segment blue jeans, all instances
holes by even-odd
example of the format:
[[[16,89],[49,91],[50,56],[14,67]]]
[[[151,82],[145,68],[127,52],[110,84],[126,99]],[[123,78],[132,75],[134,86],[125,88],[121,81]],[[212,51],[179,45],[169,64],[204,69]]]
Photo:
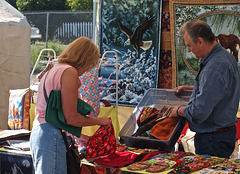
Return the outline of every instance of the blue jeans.
[[[207,154],[213,156],[228,158],[230,157],[233,152],[235,148],[236,134],[236,129],[226,132],[222,132],[202,133],[196,133],[195,137],[194,138],[194,142],[195,146],[196,154]]]
[[[42,124],[35,129],[31,134],[30,141],[30,147],[32,155],[33,161],[33,165],[35,170],[35,174],[47,174],[45,173],[54,174],[67,174],[66,151],[66,147],[63,140],[62,135],[59,129],[51,125],[52,124],[44,123],[46,124]],[[72,142],[71,141],[71,137],[67,137],[68,143]]]

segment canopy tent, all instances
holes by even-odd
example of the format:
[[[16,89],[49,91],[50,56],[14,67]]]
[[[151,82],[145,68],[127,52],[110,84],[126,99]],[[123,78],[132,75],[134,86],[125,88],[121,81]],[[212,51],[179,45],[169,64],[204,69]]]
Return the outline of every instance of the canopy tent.
[[[5,1],[4,0],[0,0],[0,79],[1,83],[0,88],[0,129],[8,129],[7,123],[8,119],[9,97],[9,89],[17,89],[28,88],[30,84],[30,49],[31,51],[30,42],[30,38],[31,28],[26,19],[21,13]]]

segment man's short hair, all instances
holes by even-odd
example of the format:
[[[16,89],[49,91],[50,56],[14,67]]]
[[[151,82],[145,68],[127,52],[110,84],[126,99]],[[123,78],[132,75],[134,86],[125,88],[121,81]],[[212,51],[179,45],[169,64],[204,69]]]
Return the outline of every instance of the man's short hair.
[[[190,38],[194,44],[197,42],[198,37],[202,37],[205,41],[209,43],[213,43],[215,39],[215,36],[210,27],[207,23],[201,20],[196,19],[188,22],[183,25],[180,30],[180,34],[183,36],[186,31],[190,37]]]

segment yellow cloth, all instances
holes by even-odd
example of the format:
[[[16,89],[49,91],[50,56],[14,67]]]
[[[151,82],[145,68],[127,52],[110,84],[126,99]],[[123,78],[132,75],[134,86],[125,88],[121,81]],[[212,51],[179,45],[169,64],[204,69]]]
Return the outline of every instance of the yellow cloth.
[[[111,117],[112,123],[113,124],[116,138],[120,137],[119,136],[120,128],[118,116],[116,107],[114,106],[110,106],[112,107],[102,107],[100,108],[100,112],[98,116],[99,117],[105,117],[103,116]],[[89,135],[87,136],[92,136],[96,131],[99,127],[100,126],[90,126],[86,127],[83,127],[82,130],[82,134]],[[35,111],[36,103],[31,103],[30,110],[30,130],[32,130],[33,122],[33,121],[35,117]]]
[[[35,111],[36,103],[31,103],[30,106],[30,111],[29,109],[30,115],[30,130],[32,130],[34,118],[35,118]]]
[[[119,137],[120,127],[118,117],[117,108],[114,106],[110,106],[112,107],[100,107],[100,112],[98,116],[99,117],[105,117],[103,116],[109,117],[111,118],[115,133],[115,137],[117,138]],[[83,127],[82,130],[82,134],[86,135],[91,136],[95,133],[100,126],[86,126],[88,127]]]
[[[238,120],[240,117],[240,107],[238,109],[237,116]]]

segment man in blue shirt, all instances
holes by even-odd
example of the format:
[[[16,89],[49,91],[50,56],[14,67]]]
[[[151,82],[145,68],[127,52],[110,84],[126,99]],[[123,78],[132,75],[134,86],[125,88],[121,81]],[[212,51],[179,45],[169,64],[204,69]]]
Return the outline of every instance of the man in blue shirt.
[[[186,118],[190,129],[196,133],[194,140],[195,148],[197,154],[206,154],[214,156],[229,158],[235,148],[237,115],[239,100],[239,73],[236,59],[219,44],[216,41],[215,36],[208,24],[200,20],[192,20],[183,25],[180,31],[180,33],[184,38],[186,46],[188,47],[188,51],[194,53],[197,59],[202,58],[199,71],[197,75],[193,86],[182,86],[178,87],[178,92],[187,89],[193,89],[191,97],[187,106],[175,106],[171,115],[171,117],[176,117],[181,116]]]

